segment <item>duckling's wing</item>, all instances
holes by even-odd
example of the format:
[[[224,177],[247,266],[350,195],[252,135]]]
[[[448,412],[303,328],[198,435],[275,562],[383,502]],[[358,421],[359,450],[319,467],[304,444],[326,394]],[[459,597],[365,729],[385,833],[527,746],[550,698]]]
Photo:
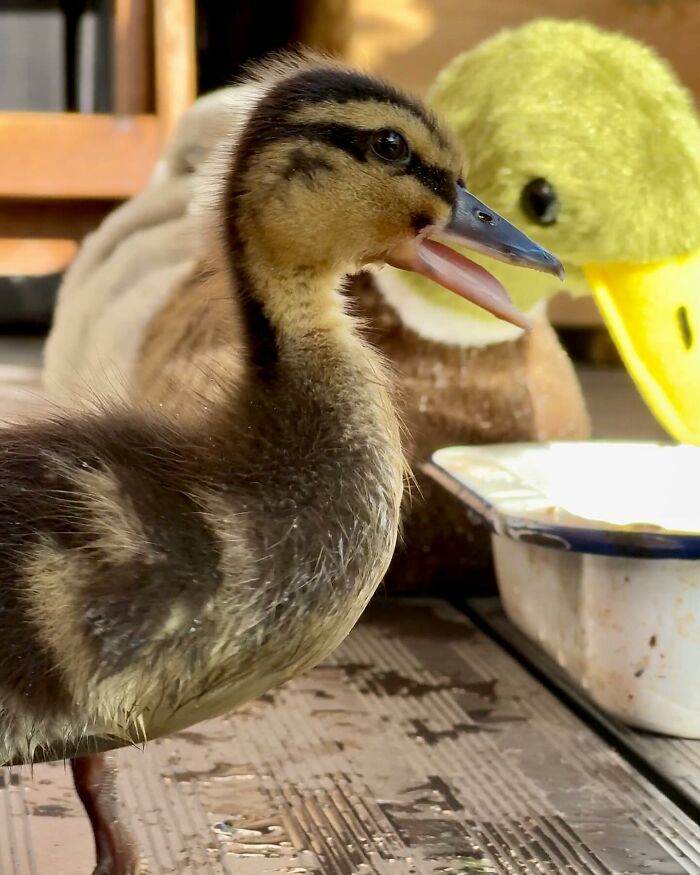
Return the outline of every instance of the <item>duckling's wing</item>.
[[[222,551],[227,548],[200,495],[221,478],[219,470],[209,468],[220,456],[206,435],[198,448],[196,436],[161,418],[115,412],[4,429],[0,443],[0,666],[0,762],[65,758],[137,742],[144,737],[148,714],[169,711],[185,694],[210,648],[206,631],[196,634],[200,616],[211,626],[218,620],[212,607],[221,584]],[[231,550],[226,567],[237,580],[237,553]],[[238,516],[233,513],[225,534],[235,540]]]

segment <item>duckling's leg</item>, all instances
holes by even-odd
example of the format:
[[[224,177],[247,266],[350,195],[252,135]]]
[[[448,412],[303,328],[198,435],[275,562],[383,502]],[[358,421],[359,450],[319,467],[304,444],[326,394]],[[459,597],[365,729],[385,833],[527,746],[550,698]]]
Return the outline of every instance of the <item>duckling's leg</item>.
[[[138,857],[129,834],[120,823],[116,787],[116,770],[108,761],[104,754],[95,754],[71,760],[75,787],[92,825],[96,851],[96,867],[92,875],[138,875],[140,870]]]

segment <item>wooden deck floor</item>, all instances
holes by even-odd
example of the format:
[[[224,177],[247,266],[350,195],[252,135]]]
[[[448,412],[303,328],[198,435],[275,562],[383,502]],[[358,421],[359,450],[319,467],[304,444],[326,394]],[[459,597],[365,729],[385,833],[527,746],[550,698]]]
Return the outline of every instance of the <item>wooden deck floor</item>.
[[[677,875],[700,872],[700,831],[697,824],[466,618],[442,603],[388,602],[374,604],[350,637],[325,665],[224,720],[216,720],[139,750],[120,751],[121,786],[129,817],[154,875],[170,873],[329,875],[427,875],[474,872],[496,873],[622,875]],[[90,872],[91,848],[86,826],[62,764],[12,771],[0,796],[0,827],[5,833],[0,852],[0,872],[27,875]]]

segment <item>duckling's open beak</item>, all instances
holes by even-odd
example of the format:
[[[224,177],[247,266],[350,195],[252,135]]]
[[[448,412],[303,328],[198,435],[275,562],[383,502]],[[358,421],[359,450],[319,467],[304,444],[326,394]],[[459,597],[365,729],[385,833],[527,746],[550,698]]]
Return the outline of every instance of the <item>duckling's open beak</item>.
[[[507,292],[500,282],[482,267],[459,253],[427,236],[419,236],[395,248],[386,260],[394,267],[419,273],[501,318],[525,329],[531,327],[528,319],[512,302]],[[451,217],[442,228],[434,228],[429,231],[430,236],[438,236],[499,260],[553,274],[563,280],[564,274],[562,265],[554,256],[480,201],[459,184],[456,188],[456,200]]]

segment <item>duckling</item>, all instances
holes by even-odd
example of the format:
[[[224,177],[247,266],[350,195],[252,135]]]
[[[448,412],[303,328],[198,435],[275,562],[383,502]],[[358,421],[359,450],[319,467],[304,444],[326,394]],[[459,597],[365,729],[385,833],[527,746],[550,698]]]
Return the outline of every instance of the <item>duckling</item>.
[[[362,335],[341,291],[343,277],[382,261],[421,273],[522,327],[527,324],[500,284],[478,265],[434,239],[442,235],[518,264],[561,275],[560,262],[479,201],[463,185],[461,152],[433,115],[420,103],[375,79],[327,61],[305,57],[276,61],[256,74],[259,96],[238,138],[223,145],[214,161],[213,223],[228,257],[227,271],[216,273],[225,305],[236,309],[243,344],[238,371],[194,420],[149,408],[107,406],[101,411],[75,412],[8,430],[0,447],[0,527],[3,598],[0,607],[0,763],[29,762],[73,757],[76,786],[94,827],[98,874],[133,873],[136,857],[114,816],[111,776],[97,751],[169,733],[231,709],[318,663],[345,638],[387,570],[397,539],[405,466],[390,370]],[[211,379],[226,380],[220,368]]]

